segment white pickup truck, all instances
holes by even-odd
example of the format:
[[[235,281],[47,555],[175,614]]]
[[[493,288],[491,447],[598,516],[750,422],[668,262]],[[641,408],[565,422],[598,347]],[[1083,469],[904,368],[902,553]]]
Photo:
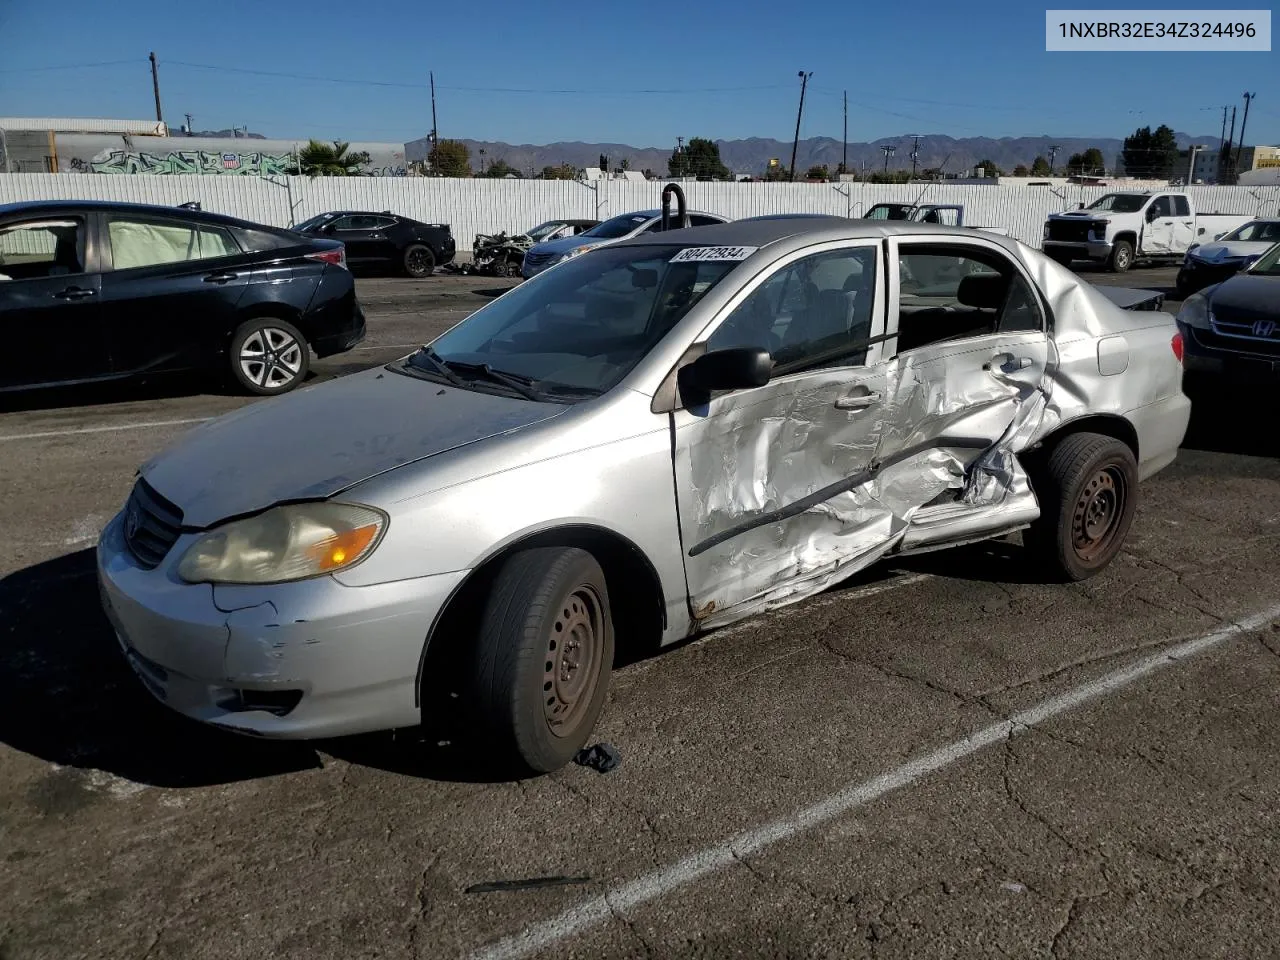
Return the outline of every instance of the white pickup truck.
[[[1180,192],[1109,192],[1090,205],[1074,211],[1050,215],[1044,226],[1043,252],[1064,266],[1077,259],[1105,263],[1113,272],[1124,272],[1137,260],[1180,260],[1193,245],[1210,241],[1250,220],[1251,216],[1197,213],[1188,194]]]

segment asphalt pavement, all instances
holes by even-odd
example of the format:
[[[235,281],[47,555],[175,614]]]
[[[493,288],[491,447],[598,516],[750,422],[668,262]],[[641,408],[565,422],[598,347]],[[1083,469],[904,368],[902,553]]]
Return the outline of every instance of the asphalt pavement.
[[[429,731],[318,743],[265,743],[216,732],[171,714],[147,695],[122,662],[98,605],[91,553],[99,529],[124,501],[137,466],[195,422],[255,401],[182,381],[4,400],[0,415],[0,943],[2,960],[99,958],[780,957],[1273,957],[1280,928],[1280,726],[1280,440],[1254,399],[1220,391],[1196,400],[1192,429],[1176,463],[1146,484],[1126,549],[1107,572],[1080,585],[1044,585],[1027,576],[1015,538],[877,567],[838,589],[620,669],[597,736],[620,750],[622,765],[606,775],[578,766],[524,782],[486,782],[477,758]],[[313,365],[320,380],[401,357],[512,284],[507,280],[441,276],[358,281],[371,332],[357,351]],[[1172,291],[1172,270],[1139,268],[1121,276],[1081,271],[1091,281]]]

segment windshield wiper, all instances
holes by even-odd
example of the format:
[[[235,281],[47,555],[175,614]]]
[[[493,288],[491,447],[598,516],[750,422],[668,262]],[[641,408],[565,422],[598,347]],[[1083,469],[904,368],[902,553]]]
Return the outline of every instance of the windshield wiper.
[[[547,399],[547,395],[532,386],[534,382],[531,378],[526,378],[496,370],[486,363],[478,364],[472,364],[459,361],[438,361],[449,368],[476,372],[482,374],[489,379],[502,384],[530,400],[541,402]]]
[[[452,384],[459,387],[465,386],[464,381],[451,370],[446,362],[435,353],[434,349],[429,346],[423,346],[418,353],[427,359],[435,368],[437,372]]]

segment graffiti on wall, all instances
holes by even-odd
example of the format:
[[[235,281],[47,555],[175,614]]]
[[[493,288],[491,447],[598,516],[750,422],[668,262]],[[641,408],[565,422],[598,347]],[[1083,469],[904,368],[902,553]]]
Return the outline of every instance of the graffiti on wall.
[[[112,149],[99,151],[89,162],[76,156],[70,159],[71,172],[105,174],[204,175],[285,176],[298,174],[297,161],[292,153],[273,154],[261,152],[228,152],[201,150],[171,151],[163,154]],[[366,175],[385,177],[407,177],[406,167],[391,165],[366,170]]]

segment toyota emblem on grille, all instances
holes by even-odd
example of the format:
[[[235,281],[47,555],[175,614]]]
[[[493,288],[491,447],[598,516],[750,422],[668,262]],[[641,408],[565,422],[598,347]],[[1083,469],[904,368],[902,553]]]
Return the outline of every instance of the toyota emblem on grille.
[[[1260,320],[1253,323],[1252,331],[1254,336],[1268,338],[1274,336],[1277,328],[1277,321],[1271,320]]]
[[[130,501],[126,508],[124,523],[124,531],[127,539],[132,540],[137,534],[140,524],[140,519],[138,507],[135,502]]]

